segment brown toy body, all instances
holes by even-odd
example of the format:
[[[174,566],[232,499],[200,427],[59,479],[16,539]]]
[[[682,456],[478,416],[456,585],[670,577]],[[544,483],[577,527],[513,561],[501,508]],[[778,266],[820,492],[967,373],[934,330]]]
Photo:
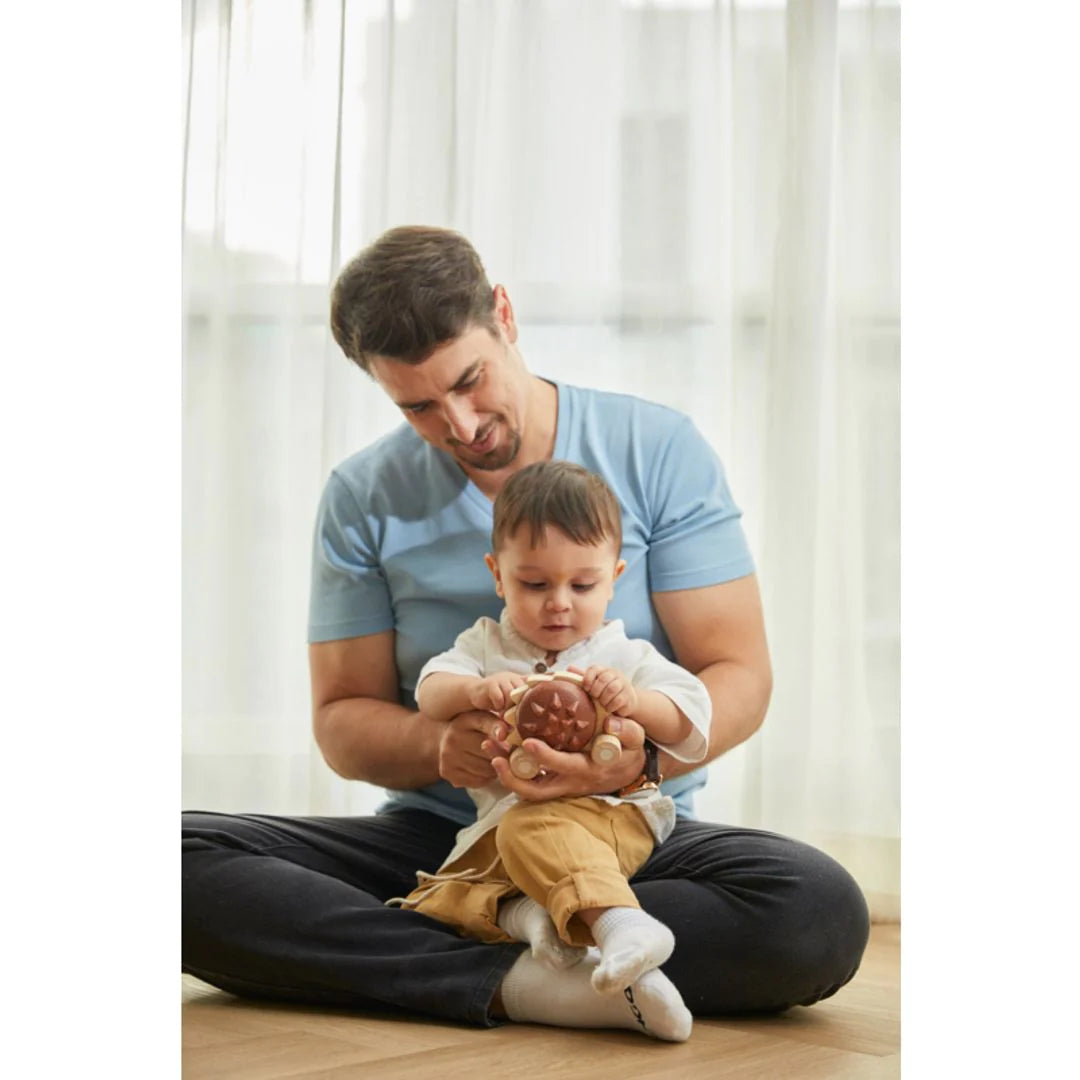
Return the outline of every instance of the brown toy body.
[[[582,677],[572,672],[557,672],[548,674],[530,676],[524,685],[516,688],[510,695],[512,704],[503,717],[511,729],[507,742],[514,747],[509,759],[511,769],[518,778],[531,779],[539,773],[539,765],[534,757],[522,748],[521,743],[525,738],[538,738],[557,750],[565,752],[585,752],[597,763],[612,763],[621,755],[621,744],[615,736],[604,733],[603,724],[609,712],[582,689]]]

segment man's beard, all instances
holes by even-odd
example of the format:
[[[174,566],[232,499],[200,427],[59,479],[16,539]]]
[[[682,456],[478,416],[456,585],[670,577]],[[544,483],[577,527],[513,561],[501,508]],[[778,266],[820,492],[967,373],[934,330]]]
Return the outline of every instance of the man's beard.
[[[512,429],[508,428],[506,442],[475,458],[467,454],[467,449],[459,444],[455,456],[468,467],[483,471],[498,471],[510,465],[517,456],[520,450],[521,441],[520,434]]]

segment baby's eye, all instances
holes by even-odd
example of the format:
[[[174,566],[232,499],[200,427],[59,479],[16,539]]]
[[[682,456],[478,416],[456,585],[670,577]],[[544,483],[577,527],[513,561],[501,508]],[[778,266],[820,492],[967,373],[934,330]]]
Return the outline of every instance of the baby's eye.
[[[595,587],[595,583],[577,583],[572,586],[575,592],[583,593],[588,592]]]
[[[534,590],[542,590],[546,587],[546,583],[541,581],[522,581],[521,583],[524,588]]]

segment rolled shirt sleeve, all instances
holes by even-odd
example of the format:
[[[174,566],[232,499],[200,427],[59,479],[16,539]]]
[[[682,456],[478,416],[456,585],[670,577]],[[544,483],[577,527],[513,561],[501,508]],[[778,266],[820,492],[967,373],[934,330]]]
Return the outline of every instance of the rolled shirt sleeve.
[[[741,524],[741,512],[730,492],[722,462],[688,417],[682,419],[659,456],[651,478],[651,505],[653,509],[648,559],[650,590],[660,592],[707,586],[749,575],[756,569]]]

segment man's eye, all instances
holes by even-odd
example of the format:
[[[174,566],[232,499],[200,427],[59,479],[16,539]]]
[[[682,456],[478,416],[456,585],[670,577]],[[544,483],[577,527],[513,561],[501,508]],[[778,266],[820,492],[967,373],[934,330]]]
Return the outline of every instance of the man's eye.
[[[425,412],[429,407],[429,403],[425,402],[414,405],[410,405],[403,407],[403,411],[411,415],[419,415]]]

